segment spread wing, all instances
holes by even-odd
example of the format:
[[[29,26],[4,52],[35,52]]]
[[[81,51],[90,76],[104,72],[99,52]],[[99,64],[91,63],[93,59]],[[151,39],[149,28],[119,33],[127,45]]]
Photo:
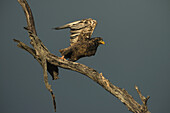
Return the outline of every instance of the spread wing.
[[[72,45],[77,42],[86,38],[90,38],[94,30],[97,23],[96,20],[94,20],[90,18],[89,19],[85,19],[78,21],[73,22],[60,27],[53,28],[57,30],[61,29],[70,28],[70,34],[71,32],[70,39],[70,45]]]

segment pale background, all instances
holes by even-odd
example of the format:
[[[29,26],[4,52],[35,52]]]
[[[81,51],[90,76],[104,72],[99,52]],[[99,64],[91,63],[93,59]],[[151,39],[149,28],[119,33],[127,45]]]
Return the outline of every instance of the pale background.
[[[148,102],[149,110],[153,113],[169,113],[170,89],[170,43],[170,0],[28,0],[29,3],[33,12],[37,31],[39,37],[51,52],[56,55],[61,56],[58,50],[69,46],[69,30],[54,31],[51,28],[66,24],[66,23],[86,18],[92,18],[97,20],[98,24],[94,32],[93,36],[101,36],[107,44],[99,47],[97,52],[94,57],[80,59],[78,62],[93,68],[100,72],[115,85],[125,89],[140,103],[142,103],[134,88],[134,85],[138,85],[144,96],[150,95],[151,97]],[[0,62],[0,113],[54,113],[51,96],[44,85],[42,69],[38,62],[27,52],[18,48],[12,39],[15,38],[29,45],[29,39],[27,33],[23,28],[26,24],[25,16],[22,9],[17,0],[0,0],[0,32],[1,36],[0,41],[0,49],[1,53],[0,57],[1,61]],[[75,72],[63,69],[60,69],[60,80],[52,81],[50,75],[49,80],[56,96],[57,108],[57,113],[130,113],[125,106],[116,98],[106,91],[100,86],[85,76]]]

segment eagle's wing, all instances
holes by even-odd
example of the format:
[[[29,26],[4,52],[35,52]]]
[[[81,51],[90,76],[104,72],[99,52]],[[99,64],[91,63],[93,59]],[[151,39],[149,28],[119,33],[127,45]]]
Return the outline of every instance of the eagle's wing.
[[[94,30],[97,23],[96,20],[94,20],[90,18],[89,19],[85,19],[78,21],[73,22],[60,27],[53,28],[57,30],[61,29],[70,28],[70,34],[71,32],[70,39],[70,45],[72,45],[80,40],[87,38],[90,38]]]

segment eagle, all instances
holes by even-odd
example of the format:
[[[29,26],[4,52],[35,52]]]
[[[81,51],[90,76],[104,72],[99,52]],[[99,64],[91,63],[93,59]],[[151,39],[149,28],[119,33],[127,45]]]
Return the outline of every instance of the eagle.
[[[70,39],[70,46],[66,48],[62,49],[59,50],[62,56],[61,59],[68,59],[70,61],[76,61],[81,58],[83,57],[87,57],[94,56],[96,52],[99,45],[101,44],[105,44],[105,43],[101,37],[97,37],[91,38],[91,36],[95,28],[97,23],[96,20],[89,18],[87,19],[85,19],[77,21],[70,23],[67,24],[62,26],[53,28],[53,29],[58,30],[68,28],[70,28],[70,34],[71,32]]]

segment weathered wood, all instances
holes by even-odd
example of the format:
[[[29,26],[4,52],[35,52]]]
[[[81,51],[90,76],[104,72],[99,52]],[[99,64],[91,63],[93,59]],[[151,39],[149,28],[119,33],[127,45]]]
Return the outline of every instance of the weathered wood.
[[[78,72],[88,77],[97,83],[101,86],[107,91],[109,92],[127,106],[128,110],[135,113],[150,113],[148,110],[147,106],[147,102],[149,98],[149,97],[146,98],[142,95],[137,86],[135,86],[135,88],[137,91],[143,103],[143,105],[141,105],[133,99],[133,97],[124,89],[122,89],[112,84],[109,80],[104,77],[102,73],[99,73],[95,70],[83,64],[66,60],[63,60],[49,52],[48,50],[41,41],[36,34],[36,32],[33,18],[30,7],[29,6],[26,1],[27,0],[18,0],[19,4],[20,3],[24,10],[26,17],[28,26],[25,28],[28,30],[29,36],[31,40],[31,43],[34,48],[34,49],[28,46],[22,42],[18,40],[15,39],[13,40],[19,44],[17,46],[25,50],[35,57],[35,59],[42,65],[44,76],[44,81],[47,88],[50,92],[52,96],[54,108],[56,112],[56,110],[55,97],[52,91],[51,86],[48,82],[47,71],[48,70],[51,75],[52,75],[53,79],[58,79],[58,67],[62,68],[67,69]]]
[[[41,41],[38,37],[36,32],[33,16],[30,8],[26,0],[18,0],[18,1],[22,7],[25,13],[26,18],[27,22],[27,27],[23,27],[28,31],[29,37],[31,40],[30,44],[34,47],[35,51],[33,52],[33,50],[31,49],[29,47],[29,50],[32,50],[30,53],[33,53],[34,55],[35,57],[41,65],[43,69],[44,81],[46,87],[50,93],[52,97],[53,101],[53,103],[55,111],[56,111],[56,107],[55,96],[53,93],[51,86],[48,82],[47,68],[49,68],[50,72],[52,72],[53,79],[56,79],[56,77],[58,73],[58,69],[57,68],[59,67],[55,66],[55,68],[50,68],[50,66],[54,67],[54,66],[48,63],[47,65],[46,55],[50,53],[49,52],[48,50]],[[19,42],[20,41],[14,40],[15,41]],[[24,45],[21,46],[22,47],[24,48]],[[21,44],[18,44],[19,47]]]

